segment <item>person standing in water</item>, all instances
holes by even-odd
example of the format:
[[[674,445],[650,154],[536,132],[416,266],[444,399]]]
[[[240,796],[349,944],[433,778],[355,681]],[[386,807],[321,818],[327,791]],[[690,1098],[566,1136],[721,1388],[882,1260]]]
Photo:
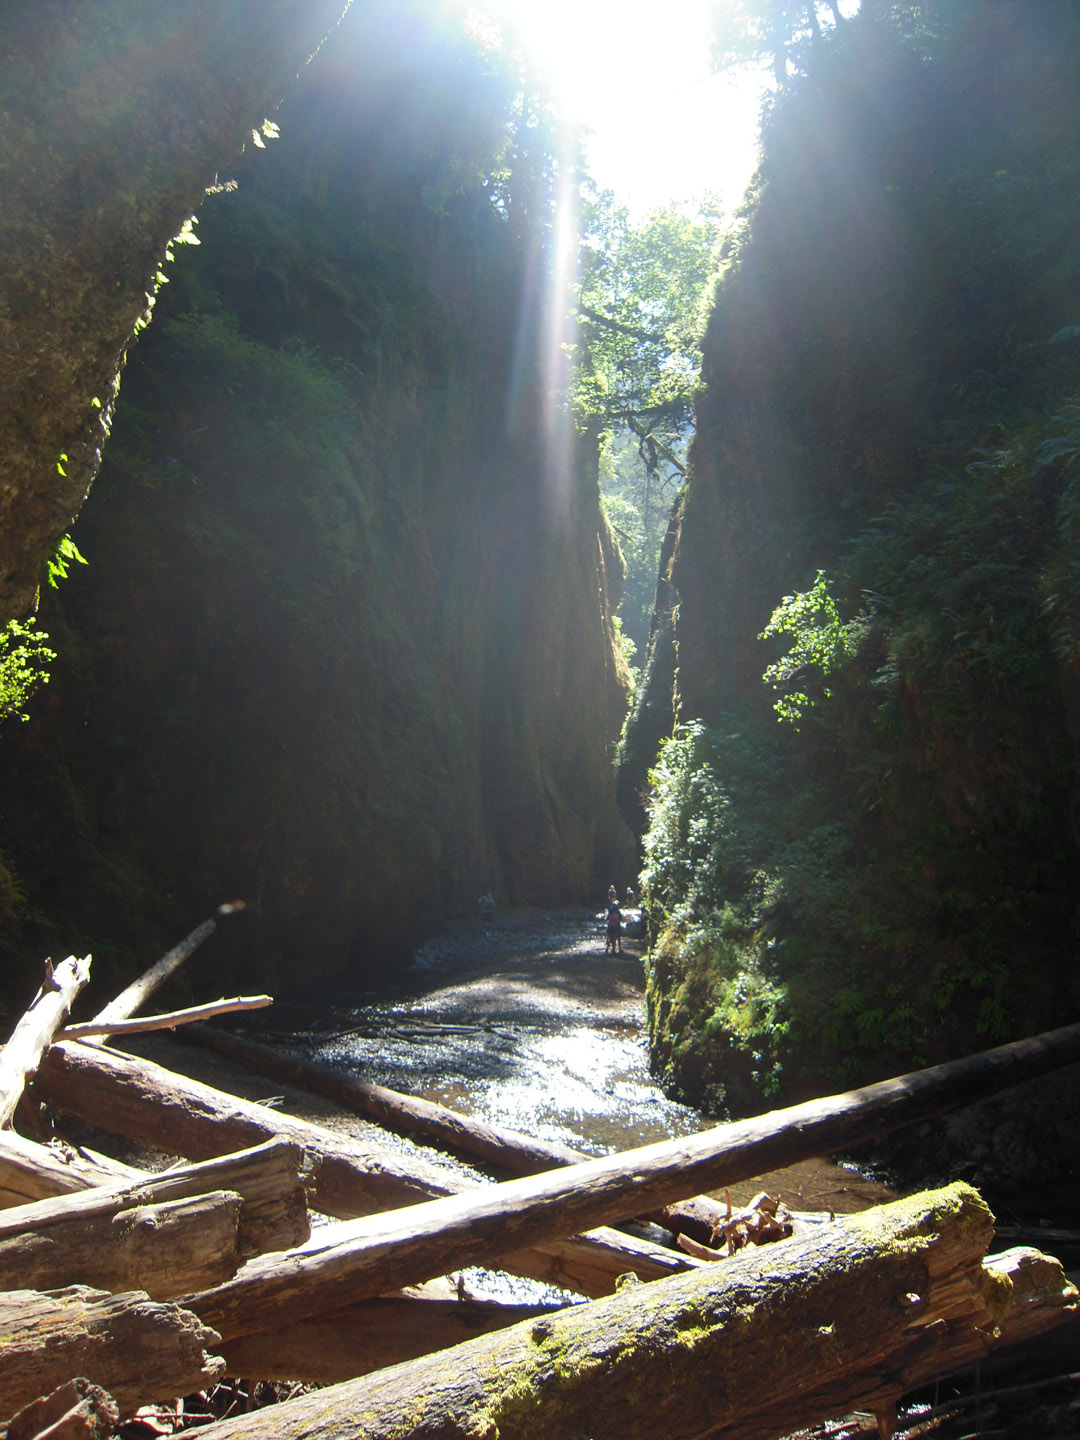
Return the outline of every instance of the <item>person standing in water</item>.
[[[609,900],[606,919],[606,935],[605,954],[609,953],[621,955],[622,918],[617,896]]]

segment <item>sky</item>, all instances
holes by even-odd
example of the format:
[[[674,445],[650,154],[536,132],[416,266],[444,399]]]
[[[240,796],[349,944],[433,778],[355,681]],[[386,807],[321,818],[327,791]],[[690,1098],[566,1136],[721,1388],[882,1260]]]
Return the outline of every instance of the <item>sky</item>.
[[[610,188],[638,220],[655,207],[684,202],[710,189],[729,212],[737,208],[754,167],[759,106],[768,76],[758,71],[733,75],[710,75],[706,0],[481,0],[482,8],[501,13],[519,32],[531,58],[550,80],[560,104],[590,129],[588,160],[590,173],[602,188]]]

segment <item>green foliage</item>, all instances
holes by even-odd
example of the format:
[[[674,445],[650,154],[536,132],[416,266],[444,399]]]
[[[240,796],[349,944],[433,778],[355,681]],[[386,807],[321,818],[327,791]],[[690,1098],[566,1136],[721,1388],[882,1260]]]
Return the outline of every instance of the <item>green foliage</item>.
[[[57,588],[59,581],[67,578],[71,563],[88,564],[69,534],[65,534],[58,542],[52,553],[45,561],[47,581],[50,587]]]
[[[826,679],[857,653],[860,638],[865,629],[865,620],[842,622],[835,601],[829,592],[826,572],[819,570],[811,591],[786,596],[777,607],[759,638],[789,636],[795,641],[788,653],[765,669],[763,680],[777,690],[803,679],[807,671],[814,671],[821,679]],[[806,691],[790,689],[773,704],[780,720],[796,724],[814,703]],[[832,698],[833,690],[823,684],[820,693],[825,699]]]
[[[30,718],[24,708],[32,692],[40,684],[49,683],[48,665],[57,655],[47,645],[48,635],[36,630],[34,616],[25,621],[12,620],[0,633],[0,722],[16,715],[24,722]]]

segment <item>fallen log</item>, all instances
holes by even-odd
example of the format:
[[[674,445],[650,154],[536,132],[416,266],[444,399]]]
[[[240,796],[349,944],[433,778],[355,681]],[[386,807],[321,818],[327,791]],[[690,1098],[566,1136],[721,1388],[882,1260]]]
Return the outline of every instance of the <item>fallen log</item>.
[[[197,1297],[193,1307],[227,1338],[274,1322],[288,1308],[295,1318],[366,1298],[472,1264],[492,1264],[509,1252],[539,1245],[601,1224],[609,1225],[677,1199],[682,1194],[740,1180],[837,1147],[841,1138],[848,1143],[923,1115],[939,1100],[944,1071],[963,1075],[962,1091],[975,1074],[994,1084],[1048,1054],[1071,1053],[1080,1042],[1080,1024],[1031,1041],[1018,1042],[977,1057],[742,1122],[643,1147],[537,1176],[495,1184],[322,1232],[286,1266],[269,1257],[253,1261],[239,1276],[214,1292]]]
[[[180,1167],[167,1173],[14,1208],[0,1215],[0,1290],[18,1288],[49,1289],[76,1283],[112,1290],[142,1289],[159,1301],[220,1283],[254,1254],[289,1249],[310,1237],[310,1226],[299,1168],[302,1152],[289,1142],[277,1141],[221,1160]]]
[[[45,1145],[29,1140],[13,1131],[0,1131],[0,1209],[58,1195],[76,1193],[93,1185],[107,1184],[125,1176],[132,1178],[141,1173],[124,1164],[55,1142]]]
[[[958,1185],[823,1226],[811,1237],[790,1240],[656,1285],[627,1287],[618,1294],[341,1385],[208,1426],[199,1440],[388,1440],[401,1435],[546,1440],[588,1435],[593,1440],[696,1440],[709,1435],[759,1440],[788,1431],[792,1414],[804,1425],[856,1406],[886,1413],[904,1391],[987,1351],[996,1327],[1007,1328],[1014,1288],[1008,1277],[986,1271],[982,1253],[992,1233],[992,1218],[976,1192]],[[1044,1323],[1053,1323],[1077,1297],[1048,1260],[1038,1282]]]
[[[259,1073],[313,1090],[393,1131],[403,1131],[479,1160],[505,1175],[527,1175],[579,1163],[590,1156],[569,1146],[541,1140],[461,1114],[449,1107],[361,1080],[327,1065],[305,1060],[251,1040],[208,1026],[192,1025],[182,1037],[245,1065]],[[639,1217],[707,1244],[715,1228],[726,1220],[726,1207],[709,1196],[697,1196]]]
[[[266,1008],[273,1004],[273,998],[267,995],[224,998],[217,1001],[153,1016],[107,1021],[92,1021],[66,1026],[57,1038],[72,1040],[150,1032],[165,1029],[172,1029],[228,1014]]]
[[[143,1289],[152,1300],[171,1300],[201,1288],[216,1286],[233,1276],[244,1262],[236,1246],[241,1198],[233,1192],[216,1191],[163,1203],[134,1206],[103,1215],[73,1216],[42,1231],[30,1230],[0,1239],[0,1291],[19,1289],[50,1290],[77,1284],[115,1292]]]
[[[473,1187],[460,1175],[405,1157],[380,1155],[337,1133],[212,1089],[135,1057],[78,1043],[52,1045],[44,1058],[38,1082],[51,1102],[126,1138],[200,1159],[280,1134],[303,1146],[309,1165],[308,1186],[311,1205],[329,1215],[350,1218]],[[609,1294],[619,1276],[630,1270],[646,1281],[692,1268],[691,1257],[610,1230],[593,1231],[586,1237],[560,1238],[540,1253],[527,1246],[525,1254],[504,1257],[503,1267],[588,1295]]]
[[[8,1421],[5,1428],[5,1440],[108,1440],[119,1419],[119,1407],[107,1392],[82,1377],[76,1377],[47,1395],[31,1402]]]
[[[228,1374],[239,1377],[300,1382],[311,1385],[331,1385],[450,1347],[477,1336],[503,1330],[522,1321],[538,1319],[561,1308],[553,1305],[506,1304],[488,1300],[437,1298],[401,1294],[381,1298],[323,1316],[244,1336],[220,1348]]]
[[[107,1026],[112,1022],[125,1020],[135,1015],[151,996],[190,956],[216,930],[216,922],[211,918],[205,921],[151,966],[93,1018],[95,1024]],[[98,1038],[89,1043],[101,1044],[103,1039]],[[102,1035],[113,1033],[107,1028]]]
[[[0,1333],[3,1337],[3,1364],[0,1368],[0,1416],[8,1416],[76,1376],[83,1376],[112,1395],[124,1416],[146,1403],[167,1401],[200,1389],[217,1380],[225,1366],[220,1357],[205,1353],[219,1338],[188,1311],[176,1305],[153,1302],[140,1292],[112,1295],[86,1287],[74,1286],[45,1293],[21,1289],[0,1294]]]
[[[10,1128],[28,1079],[36,1072],[41,1056],[63,1024],[74,998],[89,979],[91,956],[81,959],[71,956],[53,969],[47,961],[45,979],[35,999],[19,1021],[0,1054],[0,1129]]]

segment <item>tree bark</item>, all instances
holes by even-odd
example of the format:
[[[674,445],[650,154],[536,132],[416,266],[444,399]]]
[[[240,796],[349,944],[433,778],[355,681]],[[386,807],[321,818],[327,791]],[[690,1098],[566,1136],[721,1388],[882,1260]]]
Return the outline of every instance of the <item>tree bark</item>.
[[[36,1400],[26,1406],[6,1423],[6,1440],[109,1440],[119,1419],[119,1410],[112,1396],[80,1376],[64,1384],[47,1396]]]
[[[79,1285],[45,1293],[23,1290],[0,1293],[0,1332],[3,1336],[3,1364],[0,1368],[0,1416],[8,1416],[77,1375],[110,1392],[124,1416],[146,1403],[165,1402],[200,1389],[216,1380],[225,1368],[222,1359],[205,1352],[218,1338],[189,1312],[173,1304],[152,1303],[142,1292],[111,1295]]]
[[[697,1190],[741,1179],[863,1139],[970,1096],[977,1078],[991,1089],[1048,1058],[1071,1059],[1080,1040],[1080,1024],[961,1061],[751,1120],[640,1148],[535,1177],[515,1180],[418,1205],[320,1235],[286,1268],[270,1258],[255,1261],[238,1278],[194,1303],[194,1308],[228,1337],[274,1322],[294,1306],[293,1317],[350,1303],[474,1263],[490,1264],[511,1251],[539,1245],[599,1224],[613,1224]]]
[[[143,1289],[152,1300],[170,1300],[208,1286],[219,1285],[235,1274],[243,1262],[237,1243],[241,1198],[233,1192],[215,1191],[162,1203],[130,1206],[104,1213],[70,1216],[41,1230],[31,1229],[0,1239],[0,1291],[19,1289],[50,1290],[77,1284],[115,1292]]]
[[[559,1307],[548,1305],[502,1304],[498,1302],[398,1295],[384,1297],[326,1315],[242,1337],[220,1348],[230,1375],[320,1385],[334,1384],[454,1346],[467,1340],[556,1312]]]
[[[38,1082],[50,1101],[122,1136],[174,1153],[203,1158],[280,1134],[303,1146],[311,1166],[308,1182],[311,1205],[327,1214],[347,1219],[474,1187],[461,1176],[417,1161],[374,1152],[339,1134],[220,1092],[133,1057],[76,1043],[53,1045],[45,1055]],[[503,1267],[589,1295],[610,1293],[620,1275],[631,1270],[646,1281],[692,1268],[690,1257],[608,1230],[593,1231],[589,1235],[557,1240],[539,1252],[527,1245],[523,1254],[504,1257]]]
[[[0,1131],[0,1208],[23,1204],[58,1195],[79,1192],[93,1185],[108,1184],[126,1176],[135,1177],[140,1173],[117,1161],[107,1161],[102,1157],[91,1157],[87,1152],[67,1146],[45,1145],[29,1140],[13,1131]]]
[[[16,1026],[0,1055],[0,1129],[10,1128],[28,1079],[36,1072],[41,1056],[63,1024],[74,998],[89,979],[91,957],[77,959],[71,956],[54,969],[47,964],[44,985]]]
[[[167,1299],[219,1281],[191,1279],[195,1267],[220,1271],[221,1280],[254,1254],[286,1250],[304,1242],[311,1233],[300,1170],[300,1148],[286,1141],[275,1141],[237,1155],[85,1191],[79,1194],[17,1207],[0,1214],[0,1287],[45,1289],[77,1282],[113,1290],[143,1288],[155,1299]],[[196,1228],[185,1243],[193,1255],[176,1254],[176,1238],[184,1216],[191,1214],[192,1203],[212,1193],[235,1195],[230,1220],[209,1218],[206,1228]]]
[[[994,1327],[1009,1311],[1011,1287],[988,1277],[981,1260],[992,1231],[992,1217],[974,1190],[960,1185],[826,1225],[812,1238],[792,1239],[656,1285],[627,1287],[619,1294],[263,1411],[209,1426],[200,1440],[383,1440],[407,1434],[418,1440],[487,1436],[507,1440],[561,1440],[578,1435],[597,1440],[689,1440],[718,1435],[760,1439],[781,1433],[791,1413],[803,1424],[830,1415],[836,1395],[843,1395],[842,1407],[887,1409],[910,1384],[954,1369],[957,1361],[985,1352]],[[1040,1286],[1046,1315],[1058,1315],[1075,1296],[1058,1269]]]
[[[404,1131],[477,1159],[505,1175],[529,1175],[582,1162],[590,1156],[568,1146],[544,1141],[464,1115],[446,1106],[354,1078],[331,1067],[285,1054],[270,1047],[208,1026],[192,1025],[184,1037],[264,1074],[315,1091],[393,1131]],[[697,1196],[641,1216],[677,1233],[687,1234],[704,1244],[709,1242],[714,1226],[726,1218],[726,1206],[708,1196]]]

